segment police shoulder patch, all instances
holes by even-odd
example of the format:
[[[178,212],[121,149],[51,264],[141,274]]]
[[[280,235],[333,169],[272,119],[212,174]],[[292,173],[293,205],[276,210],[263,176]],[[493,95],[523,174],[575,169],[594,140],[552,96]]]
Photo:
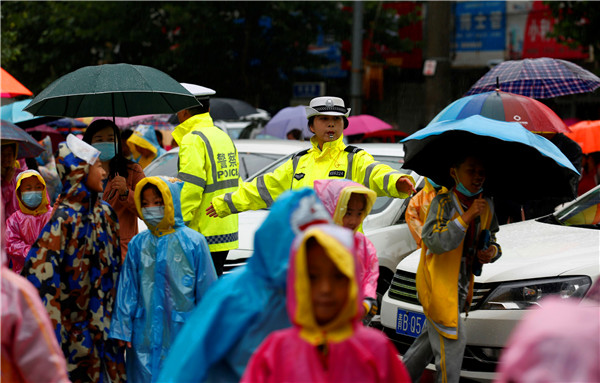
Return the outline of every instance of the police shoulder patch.
[[[333,170],[329,172],[329,177],[344,177],[345,173],[345,171],[341,170]]]
[[[305,177],[305,174],[303,173],[296,173],[294,176],[295,179],[299,181],[300,180]]]

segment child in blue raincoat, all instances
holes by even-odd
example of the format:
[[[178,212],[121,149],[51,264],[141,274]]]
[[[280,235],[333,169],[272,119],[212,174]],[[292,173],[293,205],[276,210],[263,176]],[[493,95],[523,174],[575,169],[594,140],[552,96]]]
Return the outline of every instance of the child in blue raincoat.
[[[139,216],[143,218],[149,229],[138,234],[131,240],[119,281],[114,315],[112,319],[110,337],[127,344],[126,367],[128,380],[134,382],[156,382],[161,367],[174,340],[185,322],[208,288],[217,278],[206,240],[203,235],[185,226],[181,215],[180,194],[182,182],[177,179],[165,177],[146,177],[137,184],[134,197]]]
[[[296,234],[312,223],[318,222],[322,223],[331,222],[331,217],[320,202],[312,189],[305,188],[283,194],[273,204],[269,214],[256,233],[254,252],[247,265],[219,279],[206,295],[192,314],[172,347],[159,378],[159,382],[239,382],[252,354],[266,337],[273,331],[291,326],[286,311],[286,282],[290,248]]]
[[[143,169],[159,156],[165,153],[165,151],[159,143],[156,132],[153,126],[149,125],[139,125],[134,131],[127,141],[127,144],[132,154],[133,160],[138,163]]]

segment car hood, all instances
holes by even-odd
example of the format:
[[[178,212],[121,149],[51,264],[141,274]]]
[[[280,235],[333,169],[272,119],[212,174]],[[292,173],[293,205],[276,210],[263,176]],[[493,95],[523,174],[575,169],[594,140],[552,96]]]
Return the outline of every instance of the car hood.
[[[266,218],[269,212],[266,208],[261,210],[253,211],[246,211],[238,214],[238,227],[239,239],[238,250],[247,250],[252,252],[254,248],[254,240],[255,234],[258,229]]]
[[[496,236],[498,241],[502,248],[502,257],[495,263],[484,265],[482,275],[474,280],[483,283],[559,276],[564,275],[592,275],[597,278],[600,268],[600,260],[598,255],[600,251],[600,230],[556,225],[531,220],[501,226]],[[397,269],[415,273],[420,259],[420,249],[411,254],[399,263]]]

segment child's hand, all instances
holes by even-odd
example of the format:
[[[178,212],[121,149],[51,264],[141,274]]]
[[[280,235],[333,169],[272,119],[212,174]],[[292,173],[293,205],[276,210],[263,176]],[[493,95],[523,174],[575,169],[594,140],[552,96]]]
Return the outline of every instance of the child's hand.
[[[218,215],[212,203],[211,203],[209,207],[206,210],[206,215],[210,216],[211,217],[218,217]]]
[[[496,251],[495,246],[491,246],[485,250],[479,250],[477,253],[478,260],[483,264],[491,263],[490,262],[495,255]]]
[[[132,347],[131,342],[126,342],[122,340],[118,340],[118,343],[120,347],[124,347],[127,346],[127,348],[131,348]]]
[[[481,215],[485,211],[487,204],[486,200],[482,198],[482,194],[478,194],[480,195],[474,200],[472,204],[469,208],[462,216],[462,217],[466,224],[468,224],[475,218]]]

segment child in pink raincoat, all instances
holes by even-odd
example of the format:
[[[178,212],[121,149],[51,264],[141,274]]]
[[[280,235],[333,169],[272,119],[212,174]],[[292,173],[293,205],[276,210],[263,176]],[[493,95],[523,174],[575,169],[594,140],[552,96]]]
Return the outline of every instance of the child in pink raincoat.
[[[379,264],[375,247],[369,239],[360,231],[363,220],[368,216],[377,197],[376,193],[362,185],[349,180],[340,179],[315,180],[314,185],[315,191],[327,210],[332,215],[334,223],[354,231],[357,239],[357,255],[359,266],[359,273],[358,280],[361,286],[364,298],[363,303],[366,316],[371,316],[377,313],[377,286],[379,275]]]
[[[288,272],[287,293],[287,308],[293,327],[271,333],[253,355],[242,378],[242,382],[408,382],[410,378],[390,341],[381,332],[360,325],[362,294],[360,286],[356,281],[356,269],[355,238],[352,231],[335,225],[315,225],[298,235],[292,247]]]
[[[25,261],[25,259],[32,245],[38,237],[42,229],[52,216],[52,209],[49,205],[49,201],[45,181],[39,172],[32,170],[26,170],[18,175],[15,190],[16,199],[18,199],[19,209],[10,216],[6,222],[7,248],[7,252],[14,272],[20,273]]]

